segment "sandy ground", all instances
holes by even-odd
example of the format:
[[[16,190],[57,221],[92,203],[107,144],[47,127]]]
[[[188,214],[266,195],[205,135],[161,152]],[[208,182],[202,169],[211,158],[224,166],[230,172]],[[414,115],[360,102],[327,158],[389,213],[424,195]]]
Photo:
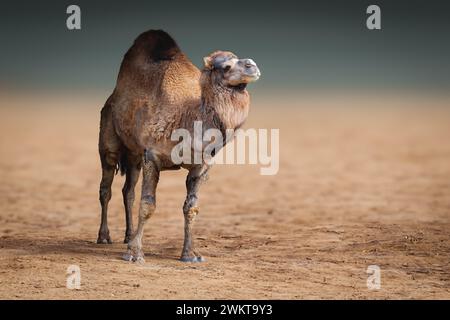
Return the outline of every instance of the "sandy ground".
[[[127,247],[122,243],[125,224],[121,193],[124,177],[116,176],[110,208],[109,223],[114,245],[95,245],[99,221],[98,184],[100,180],[100,166],[97,153],[99,110],[106,95],[97,95],[81,98],[74,93],[63,97],[1,97],[0,114],[0,298],[7,299],[246,299],[390,299],[429,298],[450,299],[450,111],[442,108],[450,105],[448,100],[386,97],[382,99],[325,97],[293,100],[283,106],[270,99],[255,99],[247,127],[280,128],[280,170],[277,176],[260,176],[258,166],[216,166],[200,193],[201,211],[195,226],[196,243],[207,261],[200,264],[186,264],[178,261],[183,239],[184,171],[163,172],[157,195],[158,211],[147,225],[144,242],[147,263],[138,265],[120,260]],[[66,271],[69,265],[79,265],[81,272],[81,290],[66,289]],[[381,290],[367,290],[368,265],[378,265],[381,269]]]

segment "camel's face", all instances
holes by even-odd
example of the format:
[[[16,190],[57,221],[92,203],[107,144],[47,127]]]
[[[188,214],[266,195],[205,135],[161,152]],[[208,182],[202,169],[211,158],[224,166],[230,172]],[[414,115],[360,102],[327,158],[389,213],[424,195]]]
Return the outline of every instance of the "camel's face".
[[[214,74],[216,81],[220,81],[223,85],[230,86],[237,86],[258,80],[261,74],[255,62],[251,59],[240,59],[231,52],[218,51],[204,58],[205,68],[211,70]]]

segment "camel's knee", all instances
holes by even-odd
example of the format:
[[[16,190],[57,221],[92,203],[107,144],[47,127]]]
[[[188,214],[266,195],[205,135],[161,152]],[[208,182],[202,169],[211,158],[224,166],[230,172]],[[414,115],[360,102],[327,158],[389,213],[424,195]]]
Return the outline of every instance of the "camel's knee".
[[[183,206],[183,212],[186,214],[189,210],[191,208],[196,206],[197,202],[198,199],[196,195],[191,195],[186,198],[186,199]]]
[[[140,217],[146,220],[150,218],[153,214],[155,212],[156,206],[155,198],[150,195],[146,195],[148,196],[144,196],[141,198],[140,211]]]
[[[184,211],[184,216],[187,221],[190,222],[194,221],[196,216],[197,216],[199,212],[199,208],[196,206],[194,206],[189,208],[185,210]]]

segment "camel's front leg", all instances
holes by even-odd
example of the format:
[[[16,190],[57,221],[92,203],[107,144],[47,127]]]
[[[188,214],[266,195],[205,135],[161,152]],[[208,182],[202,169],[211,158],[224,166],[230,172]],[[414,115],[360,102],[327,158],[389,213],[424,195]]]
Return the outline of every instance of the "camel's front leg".
[[[157,184],[159,180],[159,173],[160,171],[157,162],[153,159],[152,155],[145,152],[143,164],[143,177],[141,198],[138,221],[138,226],[131,240],[128,244],[128,248],[127,252],[124,256],[124,259],[128,261],[136,261],[142,263],[144,262],[144,256],[142,248],[142,242],[144,226],[146,222],[153,214],[155,210],[156,202],[155,197]]]
[[[184,233],[185,231],[184,244],[180,260],[184,262],[201,262],[205,260],[195,251],[192,238],[192,229],[195,218],[199,211],[197,204],[198,199],[197,194],[200,185],[206,176],[209,166],[199,166],[190,170],[186,180],[187,196],[183,208],[185,224]]]

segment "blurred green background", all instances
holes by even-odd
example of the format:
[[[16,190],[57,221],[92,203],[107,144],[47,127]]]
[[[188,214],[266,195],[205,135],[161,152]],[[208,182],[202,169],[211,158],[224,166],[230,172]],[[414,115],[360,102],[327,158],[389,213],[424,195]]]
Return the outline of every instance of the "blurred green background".
[[[450,6],[448,1],[330,1],[188,1],[86,1],[45,1],[2,1],[0,16],[0,87],[4,90],[113,90],[121,58],[138,34],[149,29],[164,29],[170,33],[196,65],[201,66],[202,57],[217,49],[230,50],[242,57],[252,57],[259,65],[263,75],[255,90],[336,90],[420,90],[444,93],[450,92]],[[71,4],[80,5],[82,13],[82,30],[70,31],[66,28],[66,7]],[[371,31],[366,28],[366,7],[371,4],[380,5],[382,13],[382,30]]]

